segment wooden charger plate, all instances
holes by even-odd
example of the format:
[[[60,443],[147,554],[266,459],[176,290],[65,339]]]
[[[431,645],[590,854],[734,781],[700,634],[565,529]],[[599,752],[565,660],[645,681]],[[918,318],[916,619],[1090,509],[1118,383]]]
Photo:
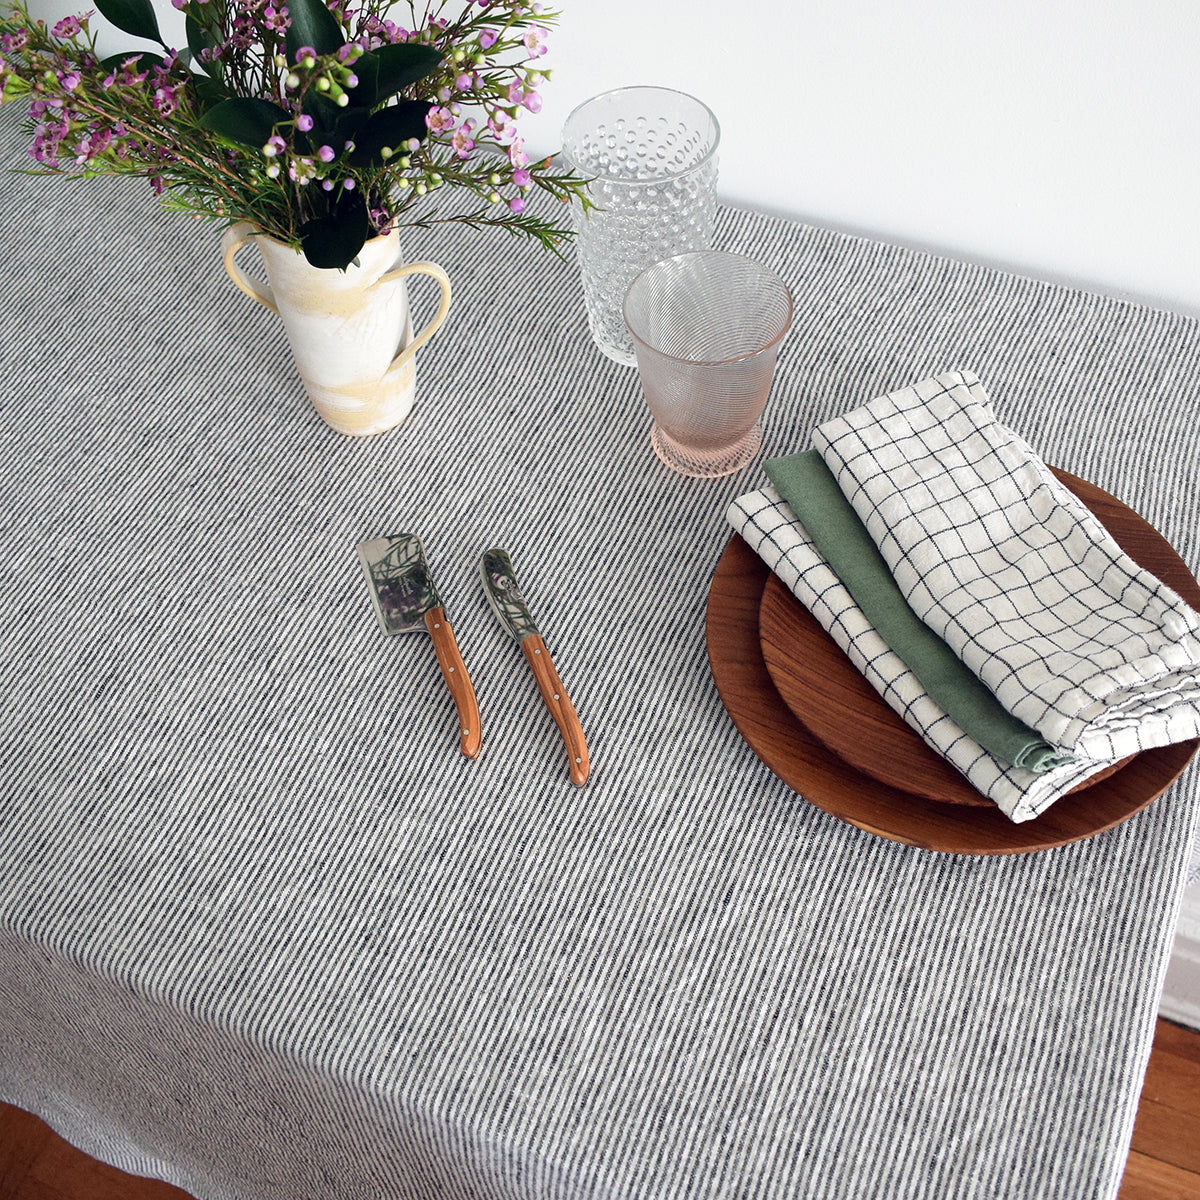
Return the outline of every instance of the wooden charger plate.
[[[902,843],[942,852],[980,855],[1030,852],[1067,844],[1110,829],[1142,809],[1169,787],[1184,769],[1200,743],[1195,740],[1143,752],[1107,777],[1062,798],[1032,822],[1013,823],[990,802],[979,805],[944,802],[920,795],[858,769],[820,739],[794,713],[777,690],[767,666],[760,631],[760,615],[771,574],[757,554],[738,535],[733,535],[719,562],[709,592],[706,620],[708,655],[719,694],[736,727],[757,755],[778,777],[821,809],[862,829]],[[1147,522],[1114,497],[1077,477],[1055,470],[1057,477],[1087,504],[1134,560],[1169,585],[1194,607],[1200,608],[1200,587],[1174,549]],[[815,647],[843,674],[861,682],[861,675],[810,616],[797,635]],[[918,736],[901,723],[902,732],[915,746],[925,747]],[[892,712],[864,680],[871,701]],[[857,730],[869,727],[868,709],[858,715]]]

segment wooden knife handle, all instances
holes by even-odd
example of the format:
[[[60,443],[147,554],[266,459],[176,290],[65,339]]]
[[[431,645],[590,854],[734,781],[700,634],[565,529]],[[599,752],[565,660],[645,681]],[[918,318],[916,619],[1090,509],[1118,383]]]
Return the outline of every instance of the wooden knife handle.
[[[482,740],[479,709],[471,681],[455,639],[452,628],[441,607],[428,609],[424,619],[432,638],[439,665],[455,704],[459,720],[461,751],[467,758],[474,759],[480,753]]]
[[[580,787],[586,780],[589,770],[588,751],[581,725],[542,639],[538,634],[530,634],[523,639],[521,647],[532,668],[543,698],[562,735],[568,753],[571,782]]]

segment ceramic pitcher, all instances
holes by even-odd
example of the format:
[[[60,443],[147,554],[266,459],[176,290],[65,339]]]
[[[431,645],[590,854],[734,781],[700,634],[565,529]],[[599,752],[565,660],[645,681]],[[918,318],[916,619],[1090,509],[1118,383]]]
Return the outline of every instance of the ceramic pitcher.
[[[318,413],[332,428],[349,435],[371,435],[392,428],[408,415],[415,401],[416,375],[415,354],[444,323],[451,297],[450,282],[441,267],[431,262],[404,263],[397,231],[369,240],[347,270],[313,268],[301,253],[239,221],[226,231],[222,240],[224,265],[234,283],[248,296],[281,316],[297,370]],[[406,281],[413,274],[431,275],[441,286],[440,304],[434,318],[414,337]],[[250,240],[259,248],[266,269],[267,284],[243,274],[234,261],[238,250]]]

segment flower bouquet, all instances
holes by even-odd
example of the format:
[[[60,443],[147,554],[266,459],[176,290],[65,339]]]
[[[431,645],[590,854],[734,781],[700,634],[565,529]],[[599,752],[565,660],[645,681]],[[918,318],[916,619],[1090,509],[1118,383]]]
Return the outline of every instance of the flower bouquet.
[[[229,223],[240,222],[301,251],[314,268],[346,268],[370,238],[397,228],[447,220],[506,229],[554,249],[571,231],[537,215],[526,204],[531,188],[586,204],[584,180],[544,162],[530,163],[515,124],[522,111],[539,111],[547,31],[558,16],[524,0],[408,1],[404,24],[394,22],[390,0],[285,0],[172,0],[185,16],[187,46],[178,50],[165,44],[150,0],[95,0],[102,15],[124,32],[158,44],[161,49],[99,57],[86,15],[66,17],[48,30],[18,0],[9,17],[0,18],[0,99],[29,98],[34,170],[85,177],[112,173],[147,177],[167,208]],[[444,214],[435,201],[444,188],[468,199]]]

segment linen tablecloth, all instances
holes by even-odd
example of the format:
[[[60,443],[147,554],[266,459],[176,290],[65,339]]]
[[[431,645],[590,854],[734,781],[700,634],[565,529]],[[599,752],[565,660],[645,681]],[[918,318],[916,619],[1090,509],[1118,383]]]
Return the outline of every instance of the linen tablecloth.
[[[1007,858],[953,857],[902,847],[836,821],[776,780],[737,735],[717,696],[705,656],[704,607],[731,497],[764,480],[759,464],[721,482],[686,481],[655,460],[636,374],[599,356],[587,335],[576,268],[502,236],[447,228],[407,235],[408,254],[442,262],[456,286],[450,321],[420,356],[417,412],[387,437],[352,441],[325,429],[305,399],[275,317],[245,300],[222,275],[217,230],[159,211],[138,182],[69,184],[6,174],[0,372],[0,731],[0,1096],[40,1114],[78,1146],[125,1169],[162,1176],[205,1200],[336,1200],[340,1198],[1113,1197],[1120,1179],[1200,801],[1196,770],[1145,811],[1108,834],[1054,851]],[[883,392],[961,364],[987,378],[999,415],[1053,462],[1121,496],[1197,566],[1200,329],[1185,317],[726,207],[718,244],[763,259],[793,287],[797,309],[768,411],[764,456],[802,448],[815,424]],[[428,641],[382,637],[353,550],[363,536],[420,532],[479,697],[485,749],[475,764],[458,755],[454,713]],[[475,570],[481,551],[506,546],[590,739],[592,780],[577,790],[531,674],[488,610]],[[22,157],[12,111],[2,118],[3,162]]]

